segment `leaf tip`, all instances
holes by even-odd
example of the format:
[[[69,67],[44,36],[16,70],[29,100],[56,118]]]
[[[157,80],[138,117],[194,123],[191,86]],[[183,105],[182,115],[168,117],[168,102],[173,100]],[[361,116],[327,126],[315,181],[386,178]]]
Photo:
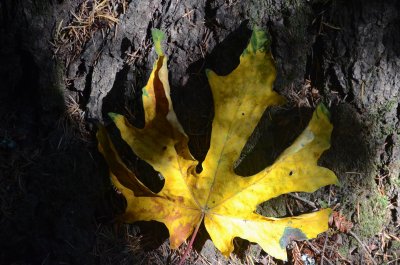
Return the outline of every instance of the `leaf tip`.
[[[321,112],[322,113],[326,116],[327,116],[329,120],[331,119],[331,115],[330,112],[324,103],[319,103],[317,107],[317,112]]]
[[[261,28],[257,26],[255,26],[252,33],[249,44],[248,45],[244,51],[243,54],[244,55],[248,53],[255,53],[259,51],[263,52],[268,51],[269,51],[270,45],[270,39],[268,36],[266,31],[265,31]]]
[[[156,52],[159,56],[163,56],[164,55],[161,44],[162,42],[165,38],[165,33],[159,29],[154,28],[154,29],[151,30],[152,38],[155,46],[155,50]]]
[[[208,69],[205,69],[205,73],[208,79],[213,73],[214,75],[214,72],[210,69],[206,68]]]
[[[111,120],[115,121],[115,120],[119,115],[119,114],[111,112],[107,114],[109,115],[108,116],[112,119]]]
[[[332,184],[337,186],[339,187],[342,187],[342,185],[336,175],[335,174],[336,177],[335,182]]]

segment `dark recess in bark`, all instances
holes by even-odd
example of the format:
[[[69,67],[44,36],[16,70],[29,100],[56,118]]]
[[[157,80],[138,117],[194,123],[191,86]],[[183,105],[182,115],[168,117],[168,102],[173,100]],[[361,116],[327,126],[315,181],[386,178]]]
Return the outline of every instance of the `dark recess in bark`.
[[[80,55],[66,65],[62,57],[53,57],[51,42],[60,20],[69,21],[71,14],[82,1],[4,0],[0,2],[0,121],[0,224],[0,264],[99,264],[105,260],[93,254],[93,246],[99,238],[97,228],[100,224],[110,228],[124,206],[124,199],[113,191],[104,160],[97,150],[94,125],[101,122],[108,124],[107,112],[116,112],[124,115],[139,128],[144,126],[143,110],[141,104],[141,89],[146,83],[155,58],[150,41],[152,28],[157,27],[166,32],[165,51],[169,58],[170,82],[174,107],[190,139],[190,147],[195,157],[201,161],[207,153],[214,106],[204,69],[210,69],[221,75],[227,74],[237,66],[239,57],[248,40],[253,26],[257,25],[269,31],[272,37],[272,49],[278,72],[275,89],[286,97],[301,92],[305,78],[309,79],[331,111],[334,127],[331,149],[323,155],[320,163],[336,172],[341,182],[341,187],[335,189],[336,197],[331,200],[341,204],[340,209],[355,225],[354,231],[367,244],[380,244],[379,232],[397,234],[400,215],[399,183],[400,171],[400,106],[399,102],[400,66],[400,2],[395,0],[267,1],[194,1],[130,1],[125,12],[120,18],[118,29],[95,33]],[[272,162],[303,128],[307,116],[291,102],[286,108],[275,113],[284,120],[279,128],[272,126],[265,114],[242,154],[237,170],[240,175],[249,175]],[[159,190],[164,183],[152,168],[134,155],[124,142],[117,140],[118,147],[123,151],[123,159],[152,189]],[[66,116],[70,107],[66,101],[70,98],[77,102],[79,113],[85,113],[84,127],[89,134],[84,139]],[[282,197],[261,206],[258,210],[269,216],[284,216],[290,214],[285,207],[288,198]],[[139,224],[141,235],[157,238],[151,248],[159,246],[168,235],[159,224]],[[203,229],[195,247],[210,259],[223,260],[206,242],[207,234]],[[327,199],[328,188],[306,197],[310,200]],[[357,263],[364,260],[361,250],[349,254],[349,259]],[[283,135],[278,145],[266,152],[264,148],[272,145],[269,138]],[[386,248],[387,253],[399,252],[398,244],[391,240]],[[343,240],[348,249],[359,246],[346,236]],[[239,252],[248,244],[244,241],[237,241]],[[128,53],[138,55],[130,62]],[[120,253],[131,253],[122,247]],[[119,136],[112,125],[110,131]]]

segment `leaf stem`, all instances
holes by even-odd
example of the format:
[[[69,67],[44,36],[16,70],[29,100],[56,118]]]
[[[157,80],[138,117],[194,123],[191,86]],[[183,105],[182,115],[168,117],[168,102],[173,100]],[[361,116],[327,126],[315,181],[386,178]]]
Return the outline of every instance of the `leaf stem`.
[[[190,241],[179,263],[179,265],[183,265],[192,247],[194,241],[196,237],[199,230],[201,224],[204,218],[204,213],[202,213],[200,220],[197,225],[193,233]]]

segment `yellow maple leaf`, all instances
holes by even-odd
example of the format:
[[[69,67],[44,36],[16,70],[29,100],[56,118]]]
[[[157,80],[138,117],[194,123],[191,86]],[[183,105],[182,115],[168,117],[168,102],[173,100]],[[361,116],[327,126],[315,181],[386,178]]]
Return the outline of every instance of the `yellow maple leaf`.
[[[276,160],[273,165],[250,177],[242,177],[235,174],[234,165],[243,147],[267,107],[284,103],[284,99],[272,89],[276,74],[273,59],[269,50],[269,42],[264,31],[255,29],[248,45],[240,57],[240,64],[233,72],[226,76],[219,76],[211,71],[206,71],[214,99],[215,115],[212,125],[210,148],[202,165],[203,171],[197,174],[195,168],[198,162],[191,156],[187,143],[188,139],[173,110],[168,80],[167,59],[161,49],[162,32],[157,31],[153,32],[157,52],[159,57],[155,64],[147,85],[143,90],[143,102],[145,113],[145,126],[142,130],[133,126],[121,115],[111,114],[112,118],[120,132],[123,139],[139,157],[148,163],[165,178],[165,185],[159,193],[152,193],[123,163],[104,128],[98,131],[99,148],[109,165],[112,182],[122,193],[127,201],[127,207],[123,217],[124,221],[129,222],[154,220],[164,223],[169,230],[171,248],[177,248],[198,228],[203,220],[206,228],[214,244],[226,257],[234,250],[233,239],[239,237],[257,243],[269,254],[279,259],[287,260],[286,247],[292,239],[299,240],[313,238],[328,229],[328,220],[331,210],[325,209],[299,216],[283,218],[270,218],[255,213],[257,205],[270,199],[289,192],[313,192],[322,186],[338,183],[335,174],[328,169],[318,166],[317,162],[321,154],[330,147],[330,137],[332,129],[327,109],[321,104],[317,107],[307,127],[295,141]]]

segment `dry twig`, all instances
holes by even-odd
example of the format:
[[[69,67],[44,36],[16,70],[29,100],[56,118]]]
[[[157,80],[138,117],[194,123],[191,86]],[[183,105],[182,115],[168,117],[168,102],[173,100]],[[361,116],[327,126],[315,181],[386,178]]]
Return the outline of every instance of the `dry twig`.
[[[371,262],[375,265],[377,265],[376,261],[375,261],[370,252],[368,248],[354,232],[350,231],[348,231],[348,235],[349,233],[353,238],[357,239],[356,240],[360,245],[364,251],[367,255]]]
[[[291,193],[287,194],[291,197],[292,197],[305,203],[311,207],[315,209],[318,207],[314,204],[316,203],[314,203],[299,196],[298,195],[293,193]]]

